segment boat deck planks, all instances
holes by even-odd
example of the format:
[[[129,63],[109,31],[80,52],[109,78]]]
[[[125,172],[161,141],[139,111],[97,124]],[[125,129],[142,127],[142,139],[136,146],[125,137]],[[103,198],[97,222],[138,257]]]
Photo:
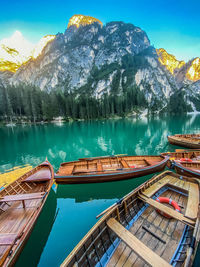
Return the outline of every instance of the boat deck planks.
[[[123,241],[133,250],[141,257],[151,265],[157,267],[161,266],[165,267],[169,267],[171,265],[168,263],[160,257],[145,245],[131,233],[127,230],[118,222],[113,218],[111,218],[107,223],[107,224]]]
[[[162,216],[157,216],[157,213],[153,207],[149,206],[138,219],[129,230],[129,231],[141,241],[146,244],[156,253],[160,256],[162,256],[166,261],[170,261],[172,254],[172,248],[178,246],[178,241],[184,228],[184,224],[182,222],[171,219],[170,220]],[[112,266],[140,266],[139,261],[144,267],[144,262],[140,260],[137,254],[128,247],[126,245],[123,241],[118,247],[111,258],[107,266],[111,267]],[[163,196],[172,198],[178,203],[182,205],[186,204],[187,198],[176,193],[169,190],[163,194]],[[156,238],[154,237],[142,228],[144,225],[161,238],[167,244],[164,244]],[[184,212],[184,209],[181,210]],[[165,248],[169,247],[169,249]]]
[[[189,193],[189,197],[186,210],[185,216],[193,220],[197,218],[198,209],[199,203],[199,189],[197,184],[190,183]]]

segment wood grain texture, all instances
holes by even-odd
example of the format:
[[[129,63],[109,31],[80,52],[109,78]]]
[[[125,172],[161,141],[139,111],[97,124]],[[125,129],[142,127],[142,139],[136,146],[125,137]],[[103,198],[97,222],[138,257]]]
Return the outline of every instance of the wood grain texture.
[[[138,239],[127,230],[118,222],[113,218],[111,218],[107,223],[107,224],[120,238],[121,239],[133,250],[143,259],[148,263],[153,266],[157,267],[164,266],[162,267],[167,267],[171,266],[170,264],[165,261],[150,249],[145,245]]]

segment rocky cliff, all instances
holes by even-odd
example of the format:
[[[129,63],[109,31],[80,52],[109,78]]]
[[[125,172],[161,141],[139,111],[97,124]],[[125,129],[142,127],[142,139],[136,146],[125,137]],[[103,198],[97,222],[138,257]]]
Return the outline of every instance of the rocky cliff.
[[[149,107],[159,111],[165,108],[168,104],[171,97],[181,90],[184,92],[184,97],[190,107],[191,111],[200,110],[199,100],[200,84],[200,62],[199,58],[194,59],[187,63],[178,61],[173,55],[169,55],[164,49],[155,50],[151,45],[147,35],[142,29],[133,25],[122,22],[111,22],[103,26],[100,21],[82,16],[77,18],[76,16],[71,18],[70,22],[67,29],[64,34],[60,33],[52,40],[46,44],[38,57],[32,58],[17,70],[12,77],[8,77],[9,82],[15,85],[25,83],[35,85],[43,90],[50,91],[59,89],[66,92],[76,92],[76,94],[88,93],[96,98],[100,98],[105,94],[113,93],[119,95],[127,89],[136,86],[144,95]],[[0,76],[5,81],[5,74]]]

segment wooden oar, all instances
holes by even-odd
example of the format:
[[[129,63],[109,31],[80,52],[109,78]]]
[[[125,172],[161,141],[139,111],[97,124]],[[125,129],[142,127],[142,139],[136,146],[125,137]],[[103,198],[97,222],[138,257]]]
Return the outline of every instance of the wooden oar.
[[[111,155],[101,156],[95,157],[83,158],[79,158],[79,160],[92,160],[102,158],[119,157],[117,156],[129,156],[126,154],[117,154],[115,155]]]

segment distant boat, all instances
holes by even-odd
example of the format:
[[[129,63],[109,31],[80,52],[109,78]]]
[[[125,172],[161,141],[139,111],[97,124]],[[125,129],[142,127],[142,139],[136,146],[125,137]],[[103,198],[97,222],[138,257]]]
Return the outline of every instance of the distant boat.
[[[29,236],[46,200],[53,183],[54,175],[54,171],[52,166],[47,160],[41,164],[30,171],[23,175],[19,178],[0,191],[0,266],[9,266],[14,264],[19,254],[22,250]]]
[[[154,177],[137,188],[101,213],[98,217],[104,215],[91,229],[73,250],[61,265],[61,267],[88,266],[147,266],[161,267],[178,266],[183,266],[187,267],[192,265],[199,241],[200,229],[199,219],[200,215],[199,208],[199,183],[194,179],[190,179],[178,175],[169,171],[167,171],[155,177]],[[169,203],[167,206],[162,203]]]
[[[115,156],[109,156],[79,159],[78,161],[68,162],[62,163],[58,171],[55,176],[56,183],[76,184],[83,183],[95,183],[115,181],[129,179],[138,177],[161,171],[165,168],[166,165],[169,158],[168,156],[126,156],[119,155]]]
[[[169,136],[168,135],[168,139],[169,143],[175,145],[190,148],[200,148],[200,134],[175,134],[177,135]]]

